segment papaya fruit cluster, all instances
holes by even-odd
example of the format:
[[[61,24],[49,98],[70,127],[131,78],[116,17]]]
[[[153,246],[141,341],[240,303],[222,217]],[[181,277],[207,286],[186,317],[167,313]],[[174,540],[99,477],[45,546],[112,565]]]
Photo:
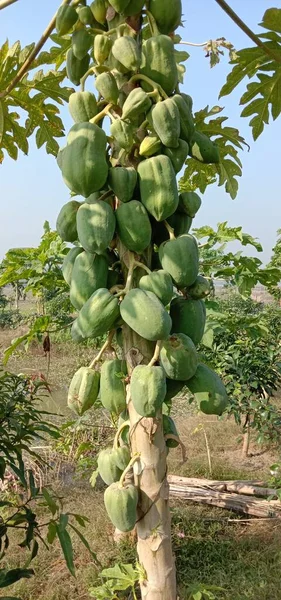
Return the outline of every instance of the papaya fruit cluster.
[[[210,282],[199,274],[199,252],[196,239],[189,232],[194,218],[201,205],[201,198],[194,192],[178,193],[177,176],[189,155],[197,160],[208,163],[219,161],[218,148],[208,137],[195,128],[192,112],[192,97],[180,92],[174,44],[174,31],[181,24],[182,9],[181,0],[95,0],[91,5],[60,7],[57,18],[57,30],[60,35],[71,35],[71,46],[67,56],[67,75],[74,85],[81,84],[81,90],[70,94],[69,109],[74,122],[67,136],[66,145],[58,154],[58,164],[73,198],[62,207],[57,219],[57,230],[63,240],[74,244],[64,259],[63,275],[69,285],[71,301],[78,314],[72,326],[72,337],[76,342],[110,333],[115,335],[118,351],[115,359],[105,361],[99,371],[89,367],[81,367],[74,376],[69,388],[68,405],[80,415],[94,405],[99,395],[104,408],[119,418],[119,431],[113,447],[100,452],[98,460],[99,473],[108,487],[105,493],[105,505],[111,520],[119,530],[128,531],[134,527],[137,516],[138,489],[132,484],[127,484],[124,474],[130,462],[130,427],[125,384],[130,383],[129,399],[140,417],[157,418],[165,435],[167,450],[178,445],[178,433],[166,407],[185,385],[197,400],[200,410],[208,414],[222,414],[228,402],[224,384],[208,366],[200,363],[196,347],[203,337],[206,315],[204,299],[210,292]],[[153,363],[137,365],[128,375],[122,349],[122,329],[124,324],[150,343],[153,351],[156,345],[159,351]],[[93,75],[96,92],[84,90],[85,80]]]

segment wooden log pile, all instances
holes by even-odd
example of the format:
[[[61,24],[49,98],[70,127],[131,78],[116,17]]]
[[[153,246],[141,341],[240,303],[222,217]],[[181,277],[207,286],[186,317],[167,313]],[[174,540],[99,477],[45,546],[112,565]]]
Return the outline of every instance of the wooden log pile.
[[[262,518],[281,518],[281,502],[277,498],[275,489],[267,488],[263,481],[221,481],[193,478],[189,478],[173,475],[169,475],[168,479],[171,499],[176,498],[186,501],[210,505],[222,508],[251,516]],[[274,499],[267,499],[274,495]]]

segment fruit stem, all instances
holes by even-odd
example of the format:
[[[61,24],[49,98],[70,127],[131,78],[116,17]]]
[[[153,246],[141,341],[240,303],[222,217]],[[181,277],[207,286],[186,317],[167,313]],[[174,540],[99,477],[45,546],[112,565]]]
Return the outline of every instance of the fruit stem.
[[[131,252],[130,254],[129,259],[129,268],[125,287],[121,292],[117,293],[115,297],[119,297],[124,295],[128,293],[130,290],[132,286],[132,282],[133,272],[136,265],[135,261],[134,256]]]
[[[95,124],[99,122],[104,116],[109,116],[111,120],[115,120],[109,112],[113,105],[110,103],[101,111],[94,117],[92,119],[91,118],[89,122]]]
[[[146,12],[150,29],[153,37],[159,35],[159,30],[155,19],[150,11],[146,10]]]
[[[179,437],[179,436],[172,434],[168,434],[164,436],[165,441],[170,440],[168,439],[174,440],[178,442],[181,448],[182,454],[182,459],[184,463],[186,460],[186,448],[185,446]]]
[[[148,364],[149,367],[153,366],[159,359],[161,347],[162,345],[162,341],[160,340],[158,340],[155,347],[154,354],[149,363]]]
[[[96,357],[95,357],[91,363],[90,362],[89,368],[93,368],[95,365],[101,358],[106,349],[111,348],[113,338],[116,331],[115,329],[111,331],[110,331],[106,341],[103,345]]]
[[[140,453],[136,453],[131,459],[127,467],[126,468],[123,472],[119,481],[119,487],[124,487],[124,481],[127,474],[130,470],[136,461],[140,460]]]
[[[119,445],[119,439],[120,435],[125,427],[130,426],[130,421],[128,420],[123,423],[122,424],[118,429],[114,438],[113,448],[114,450],[118,449]]]
[[[135,266],[135,267],[139,267],[143,269],[149,274],[151,274],[151,270],[143,263],[135,260],[134,262]]]
[[[129,84],[139,80],[145,81],[147,83],[153,88],[153,92],[156,88],[163,98],[167,99],[169,97],[168,96],[165,92],[162,87],[150,78],[145,75],[141,74],[136,74],[131,77],[131,78],[128,83]]]
[[[94,74],[94,69],[96,65],[94,64],[92,64],[81,79],[80,80],[80,87],[82,92],[84,91],[85,87],[85,83],[88,77],[92,74]]]
[[[170,239],[175,239],[174,229],[170,226],[166,220],[165,219],[164,224],[166,228],[169,233]]]

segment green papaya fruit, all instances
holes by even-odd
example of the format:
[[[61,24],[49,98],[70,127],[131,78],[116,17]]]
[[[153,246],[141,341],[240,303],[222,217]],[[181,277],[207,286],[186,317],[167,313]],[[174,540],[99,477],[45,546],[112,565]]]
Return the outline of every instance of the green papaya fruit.
[[[152,231],[151,226],[147,212],[142,203],[136,200],[132,200],[129,202],[121,205],[117,208],[116,212],[117,232],[122,243],[130,250],[139,254],[143,252],[150,244]]]
[[[99,388],[100,375],[99,372],[87,367],[81,367],[74,375],[69,386],[68,397],[68,407],[80,416],[94,405],[97,399]]]
[[[126,7],[122,12],[122,15],[127,16],[133,16],[141,12],[145,4],[145,0],[129,0],[129,2]]]
[[[119,95],[119,91],[117,85],[116,80],[114,76],[111,72],[105,72],[98,75],[95,80],[95,86],[100,94],[108,103],[117,104]]]
[[[122,429],[119,439],[121,438],[122,442],[127,445],[130,443],[130,438],[129,434],[130,432],[130,428],[129,423],[127,426]],[[118,424],[118,429],[126,422],[129,420],[129,414],[127,409],[126,409],[119,415]]]
[[[192,285],[195,281],[198,274],[199,266],[199,260],[198,247],[195,238],[189,234],[185,234],[176,239],[172,239],[162,243],[159,249],[159,257],[163,269],[169,272],[176,285],[180,288]]]
[[[177,237],[188,233],[191,227],[192,223],[192,218],[185,214],[184,214],[177,211],[167,219],[168,224],[171,226],[174,231],[174,235]]]
[[[150,135],[145,137],[142,141],[140,145],[139,152],[140,156],[144,156],[144,157],[148,158],[160,152],[162,148],[162,144],[158,136],[152,135]]]
[[[133,120],[138,118],[141,115],[148,112],[151,107],[151,101],[144,90],[138,86],[130,92],[125,101],[122,108],[122,119],[126,120],[127,119]]]
[[[72,242],[76,241],[78,238],[77,232],[76,221],[77,212],[81,205],[81,203],[75,200],[71,200],[64,205],[61,209],[57,218],[56,224],[56,228],[57,232],[63,241]]]
[[[160,410],[166,394],[166,378],[163,369],[158,366],[139,365],[134,368],[131,377],[130,386],[131,398],[135,409],[139,415],[146,417],[155,417],[158,411]]]
[[[173,148],[163,147],[163,153],[171,160],[174,170],[176,174],[180,172],[187,158],[189,150],[189,147],[187,142],[179,138],[179,143],[177,148]]]
[[[81,60],[77,59],[73,52],[72,47],[67,51],[66,60],[66,73],[69,80],[75,85],[79,85],[81,79],[85,74],[89,67],[90,57],[87,53]]]
[[[78,238],[84,249],[91,253],[95,253],[100,254],[104,252],[109,245],[113,237],[115,229],[115,217],[112,208],[107,203],[98,201],[91,202],[91,204],[87,203],[82,204],[77,214],[77,226]]]
[[[163,429],[164,437],[172,434],[173,435],[179,437],[177,429],[175,424],[173,420],[170,416],[167,415],[163,415]],[[165,439],[166,446],[169,448],[174,448],[178,446],[179,442],[173,439],[167,439],[166,441]]]
[[[109,190],[107,190],[103,189],[93,193],[88,197],[85,200],[86,203],[91,204],[97,202],[95,201],[100,201],[100,199],[105,192]]]
[[[129,0],[109,0],[109,3],[114,9],[117,13],[123,13],[123,12],[126,8],[129,2]]]
[[[78,59],[81,60],[86,56],[92,45],[93,39],[86,29],[79,29],[73,32],[71,40],[72,48],[74,56]]]
[[[74,7],[70,6],[60,6],[57,12],[56,19],[56,28],[58,36],[62,36],[70,32],[72,28],[78,20],[78,15]]]
[[[116,463],[116,457],[115,450],[111,448],[106,449],[101,451],[98,456],[98,462],[97,460],[99,474],[105,483],[109,486],[113,483],[119,481],[121,476],[122,472],[118,467]]]
[[[119,414],[126,409],[126,387],[125,380],[127,372],[126,361],[117,359],[107,360],[103,363],[101,369],[100,394],[101,401],[103,405],[110,413]]]
[[[115,450],[115,460],[118,468],[123,472],[128,465],[130,461],[131,456],[130,455],[130,451],[129,447],[125,445],[126,446],[121,446],[116,449]]]
[[[174,46],[170,37],[165,35],[159,35],[148,38],[143,44],[141,68],[141,73],[147,76],[163,88],[166,94],[170,96],[173,92],[178,82],[178,74],[174,51]],[[142,87],[146,90],[151,91],[151,87],[145,82],[141,82]]]
[[[77,9],[77,10],[80,22],[84,25],[94,26],[95,22],[95,20],[92,12],[89,6],[82,6]]]
[[[104,63],[107,59],[110,53],[112,46],[112,41],[109,36],[108,36],[104,34],[97,34],[94,39],[94,57],[98,65],[103,65]]]
[[[185,381],[179,381],[171,379],[167,379],[166,381],[166,385],[167,389],[166,394],[164,401],[164,402],[168,404],[173,398],[179,394],[185,385]]]
[[[169,273],[165,271],[160,269],[142,277],[139,281],[139,286],[141,290],[153,292],[166,307],[169,304],[172,298],[173,294],[173,283],[171,277]]]
[[[190,143],[195,131],[194,119],[193,118],[192,113],[189,107],[185,101],[181,94],[176,94],[171,98],[171,102],[177,106],[179,112],[180,122],[180,138],[186,142]]]
[[[171,148],[177,148],[179,144],[180,130],[180,114],[176,104],[171,97],[165,100],[157,103],[151,109],[151,110],[147,116],[149,122],[163,144],[165,146]]]
[[[206,310],[204,302],[201,300],[186,299],[180,296],[173,299],[170,306],[170,314],[172,321],[172,333],[183,333],[192,339],[193,343],[198,346],[203,336],[206,322]]]
[[[72,339],[75,343],[79,343],[85,340],[84,336],[78,323],[78,319],[75,319],[72,325],[71,330],[71,335]]]
[[[101,288],[92,294],[92,295],[83,306],[80,311],[77,320],[75,321],[76,325],[73,326],[75,335],[84,338],[93,338],[101,336],[111,329],[119,317],[120,313],[118,299],[111,294],[106,288]]]
[[[194,343],[189,337],[182,333],[172,335],[163,342],[160,352],[160,363],[168,378],[183,381],[189,380],[195,375],[198,365],[198,355]]]
[[[156,22],[158,28],[161,33],[168,34],[174,32],[178,28],[181,23],[182,11],[182,4],[181,0],[161,0],[149,0],[148,7]]]
[[[109,271],[108,269],[108,275],[106,287],[110,290],[113,287],[118,284],[120,276],[119,272],[115,270],[110,269]]]
[[[107,142],[105,133],[98,125],[90,123],[77,123],[71,128],[67,137],[67,145],[63,150],[60,158],[62,175],[67,186],[75,193],[82,196],[87,197],[92,193],[101,189],[107,180],[108,171],[108,167],[106,159],[106,146]]]
[[[124,321],[137,333],[142,337],[150,341],[154,341],[166,339],[170,332],[171,328],[171,320],[169,315],[156,295],[151,292],[146,292],[139,289],[131,289],[126,295],[120,306],[121,315]]]
[[[185,93],[181,92],[181,95],[184,100],[189,108],[192,113],[193,105],[193,100],[191,96]]]
[[[216,373],[206,365],[200,363],[194,376],[188,381],[187,386],[194,396],[200,410],[204,413],[210,415],[216,415],[220,416],[226,409],[229,404],[229,401],[225,387],[222,381]]]
[[[137,180],[137,174],[136,170],[132,167],[123,167],[117,166],[109,169],[108,178],[108,183],[110,187],[119,200],[125,203],[131,200],[133,196],[134,190],[136,186]]]
[[[75,260],[78,255],[83,252],[83,248],[81,247],[72,247],[65,256],[62,266],[62,273],[65,280],[68,285],[70,286],[71,282],[72,273]]]
[[[111,123],[110,130],[111,136],[113,136],[121,148],[125,149],[128,153],[131,150],[134,143],[134,129],[131,123],[126,122],[121,119],[117,119]]]
[[[201,206],[201,199],[197,193],[195,192],[184,192],[180,194],[179,199],[179,206],[178,208],[179,212],[185,213],[192,218],[194,218]]]
[[[198,131],[195,131],[189,145],[189,155],[200,162],[211,164],[220,162],[219,148],[218,148],[217,144],[210,140],[208,136]]]
[[[73,266],[70,290],[70,300],[72,304],[76,309],[80,310],[85,303],[96,290],[100,288],[104,288],[107,284],[108,267],[107,260],[104,255],[92,254],[86,252],[82,252],[77,257]]]
[[[140,190],[141,200],[147,210],[158,222],[166,219],[174,213],[177,208],[179,200],[178,196],[177,183],[173,167],[169,157],[162,155],[158,155],[147,159],[141,162],[138,166],[138,170],[140,185]]]
[[[113,483],[105,490],[104,497],[105,508],[110,519],[115,527],[120,531],[127,532],[134,529],[137,518],[138,490],[133,484],[126,484],[122,486],[118,483]]]
[[[135,71],[139,68],[140,60],[140,56],[139,49],[138,45],[136,41],[132,36],[125,36],[117,38],[114,42],[112,48],[112,53],[115,59],[119,61],[128,71]]]
[[[90,8],[91,10],[95,20],[102,25],[106,23],[106,19],[107,7],[105,0],[95,0],[91,3]]]
[[[211,288],[210,281],[204,277],[200,275],[198,275],[193,285],[188,288],[188,296],[196,300],[202,299],[209,295],[211,291]]]
[[[97,115],[98,109],[96,99],[93,93],[86,91],[81,92],[76,92],[72,93],[69,97],[69,101],[68,108],[69,106],[69,111],[75,123],[80,123],[88,121]]]

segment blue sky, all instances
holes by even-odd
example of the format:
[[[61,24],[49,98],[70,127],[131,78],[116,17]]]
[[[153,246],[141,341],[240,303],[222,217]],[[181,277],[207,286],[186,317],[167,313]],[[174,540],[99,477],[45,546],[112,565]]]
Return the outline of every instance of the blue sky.
[[[229,118],[229,125],[237,127],[250,145],[251,149],[242,153],[243,173],[237,198],[233,201],[223,189],[211,185],[204,195],[202,208],[194,221],[194,227],[208,224],[214,226],[221,221],[228,221],[231,226],[242,225],[244,230],[260,240],[264,248],[263,261],[268,260],[276,238],[276,230],[281,227],[280,186],[280,153],[281,119],[270,124],[257,142],[253,142],[247,119],[240,118],[239,99],[245,88],[245,82],[229,97],[218,100],[218,94],[229,70],[227,54],[218,66],[211,70],[202,49],[189,47],[190,58],[187,63],[186,79],[182,89],[193,96],[195,110],[217,104],[226,108],[224,112]],[[1,166],[2,232],[0,243],[0,258],[11,247],[37,245],[43,230],[43,222],[47,219],[54,228],[57,215],[61,207],[69,198],[68,190],[63,182],[54,157],[47,155],[44,149],[38,150],[31,140],[29,156],[20,155],[16,163],[7,156]],[[184,40],[198,43],[224,36],[238,49],[252,45],[250,41],[218,6],[214,0],[183,0],[185,26],[180,32]],[[37,3],[33,0],[22,0],[1,11],[1,24],[0,39],[1,45],[7,37],[11,43],[19,39],[23,45],[38,39],[53,15],[58,5],[58,0]],[[270,0],[231,0],[230,5],[254,31],[259,31],[257,25],[261,20],[264,11],[274,5],[281,7],[281,3]],[[66,108],[62,108],[62,117],[67,129],[72,125]],[[92,86],[91,80],[88,89]]]

